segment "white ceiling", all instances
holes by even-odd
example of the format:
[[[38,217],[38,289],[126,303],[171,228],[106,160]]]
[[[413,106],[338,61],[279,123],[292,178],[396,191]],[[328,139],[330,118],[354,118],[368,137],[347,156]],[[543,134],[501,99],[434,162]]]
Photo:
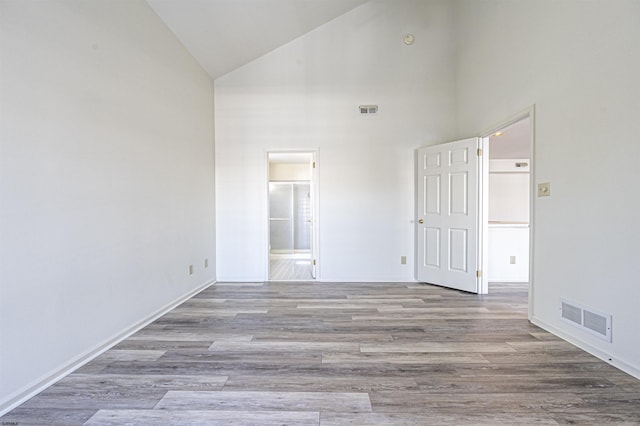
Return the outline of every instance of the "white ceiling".
[[[149,4],[212,78],[217,78],[242,66],[369,1],[370,0],[146,0]],[[525,119],[503,129],[504,136],[490,138],[490,158],[528,158],[530,154],[529,141],[529,120]],[[286,162],[297,162],[299,158],[289,158],[285,157],[279,158],[274,157],[273,161]]]
[[[490,158],[501,159],[526,159],[530,157],[530,119],[526,118],[515,123],[501,130],[504,134],[501,136],[490,136],[489,154]]]
[[[208,73],[215,79],[287,43],[366,2],[368,0],[146,0],[149,4]]]

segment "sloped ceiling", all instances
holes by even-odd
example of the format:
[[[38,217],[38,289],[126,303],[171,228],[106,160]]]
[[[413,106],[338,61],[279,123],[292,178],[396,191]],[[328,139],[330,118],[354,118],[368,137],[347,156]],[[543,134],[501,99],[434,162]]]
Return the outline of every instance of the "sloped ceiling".
[[[149,4],[208,73],[214,79],[227,73],[287,43],[366,2],[368,0],[146,0]]]
[[[503,134],[500,136],[490,136],[490,145],[489,156],[493,159],[525,159],[530,157],[530,142],[531,138],[530,129],[530,119],[526,118],[511,125],[502,130]]]

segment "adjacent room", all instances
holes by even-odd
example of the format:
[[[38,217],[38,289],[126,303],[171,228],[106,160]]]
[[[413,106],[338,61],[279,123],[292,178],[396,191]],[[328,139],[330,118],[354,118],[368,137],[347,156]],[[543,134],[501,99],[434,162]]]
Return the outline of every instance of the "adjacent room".
[[[316,274],[314,266],[314,243],[317,239],[313,222],[317,202],[315,198],[314,175],[315,164],[314,153],[284,152],[272,152],[268,154],[269,188],[269,281],[309,281],[315,279]]]
[[[640,265],[638,213],[640,85],[640,2],[636,0],[90,0],[0,0],[0,414],[2,422],[24,424],[585,424],[640,424],[640,340],[637,333]],[[441,279],[432,266],[463,273],[470,287]],[[433,218],[441,214],[465,216],[464,226],[452,219],[447,228],[437,228]],[[444,146],[466,140],[465,148],[445,155]],[[428,161],[418,153],[443,148]],[[454,186],[471,198],[453,198]]]

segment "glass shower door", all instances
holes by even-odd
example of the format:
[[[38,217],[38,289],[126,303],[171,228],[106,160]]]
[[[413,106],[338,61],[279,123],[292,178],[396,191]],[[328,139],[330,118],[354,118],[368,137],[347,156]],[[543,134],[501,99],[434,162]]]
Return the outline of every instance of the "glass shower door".
[[[269,280],[313,280],[311,265],[311,213],[310,184],[306,182],[269,182],[270,232],[270,263]]]
[[[273,254],[293,254],[294,245],[293,220],[293,187],[291,183],[277,183],[271,182],[269,186],[270,220],[270,252]]]

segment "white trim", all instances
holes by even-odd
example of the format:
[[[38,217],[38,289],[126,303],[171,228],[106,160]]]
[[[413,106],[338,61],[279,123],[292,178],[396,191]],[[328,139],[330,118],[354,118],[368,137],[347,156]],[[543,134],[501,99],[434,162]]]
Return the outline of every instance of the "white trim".
[[[216,283],[220,284],[227,283],[262,283],[269,282],[262,277],[218,277]]]
[[[396,283],[400,285],[409,284],[417,284],[434,285],[438,287],[449,288],[449,287],[438,286],[434,284],[426,283],[421,281],[406,279],[406,277],[396,279],[386,278],[382,279],[376,278],[366,279],[368,278],[343,279],[328,279],[316,280],[314,281],[325,283],[347,283],[345,284],[354,283]],[[457,291],[455,288],[451,290]]]
[[[535,156],[535,127],[536,123],[535,114],[535,104],[530,107],[528,111],[530,122],[530,163],[529,167],[530,191],[529,233],[529,283],[528,306],[528,315],[530,322],[534,315],[534,248],[534,242],[535,238],[534,234],[535,226],[535,207],[537,190],[535,192],[536,182],[536,170],[537,162]]]
[[[15,408],[42,391],[65,377],[86,364],[168,312],[187,300],[216,283],[214,279],[203,284],[169,303],[133,325],[99,344],[74,357],[67,362],[57,368],[35,380],[20,390],[16,391],[0,402],[0,416],[2,416]]]
[[[489,179],[489,154],[490,156],[489,137],[479,137],[479,147],[482,151],[482,155],[478,159],[479,162],[478,167],[478,214],[477,233],[478,231],[477,252],[478,259],[477,266],[481,273],[478,279],[478,294],[488,294],[489,281],[488,266],[488,211]]]
[[[573,335],[568,333],[561,329],[547,323],[535,316],[530,317],[530,322],[550,333],[585,351],[618,369],[633,376],[638,379],[640,379],[640,366],[635,365],[625,360],[616,358],[597,347]]]
[[[405,277],[400,277],[396,279],[388,278],[381,279],[371,277],[373,278],[338,279],[333,278],[310,280],[277,280],[265,281],[261,279],[241,279],[237,278],[233,279],[218,279],[217,283],[218,285],[227,284],[245,284],[247,283],[266,284],[270,282],[291,282],[312,283],[316,282],[329,283],[396,283],[401,284],[408,283],[412,284],[419,283],[429,284],[420,281],[408,279]]]
[[[527,118],[533,118],[535,111],[535,104],[513,115],[505,120],[483,132],[481,133],[482,137],[488,137],[501,130],[517,122]]]

